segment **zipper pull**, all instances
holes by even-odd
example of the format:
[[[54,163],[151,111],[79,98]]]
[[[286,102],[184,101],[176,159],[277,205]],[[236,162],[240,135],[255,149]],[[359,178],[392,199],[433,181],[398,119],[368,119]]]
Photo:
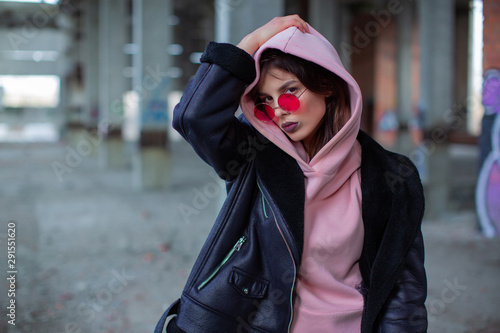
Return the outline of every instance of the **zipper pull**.
[[[242,236],[234,246],[233,249],[236,249],[234,250],[239,251],[241,248],[243,244],[246,240],[246,237],[244,236]]]
[[[203,289],[217,274],[221,269],[233,255],[235,252],[239,251],[246,240],[246,236],[242,236],[236,243],[229,252],[214,270],[207,279],[206,279],[196,288],[199,290]]]

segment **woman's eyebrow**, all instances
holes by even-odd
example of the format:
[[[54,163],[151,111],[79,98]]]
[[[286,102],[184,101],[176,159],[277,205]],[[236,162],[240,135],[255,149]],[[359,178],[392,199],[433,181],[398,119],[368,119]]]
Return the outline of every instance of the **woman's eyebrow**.
[[[297,80],[290,80],[281,85],[278,89],[278,91],[280,91],[284,90],[288,87],[298,82]],[[259,97],[266,96],[270,95],[268,94],[263,92],[259,92]]]
[[[286,82],[281,86],[279,88],[280,91],[285,89],[291,85],[295,84],[298,81],[296,80],[291,80]]]

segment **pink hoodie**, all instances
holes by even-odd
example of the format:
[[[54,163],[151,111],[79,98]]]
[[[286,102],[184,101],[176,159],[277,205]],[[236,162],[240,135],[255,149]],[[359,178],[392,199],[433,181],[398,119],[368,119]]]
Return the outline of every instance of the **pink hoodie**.
[[[241,101],[242,110],[248,119],[257,130],[297,161],[305,176],[305,199],[304,246],[300,271],[297,281],[292,328],[292,332],[359,332],[363,305],[362,295],[354,288],[362,281],[358,264],[362,249],[364,231],[361,212],[361,197],[360,176],[361,148],[356,139],[360,126],[362,99],[360,89],[356,82],[343,66],[335,49],[324,37],[310,26],[310,34],[301,33],[297,28],[293,27],[278,34],[265,43],[255,54],[257,76],[255,80],[246,90]],[[259,61],[261,53],[267,48],[274,48],[300,57],[318,64],[338,75],[348,83],[351,96],[351,117],[343,128],[310,160],[301,143],[291,142],[274,123],[264,123],[255,118],[253,111],[253,101],[248,94],[259,80]]]

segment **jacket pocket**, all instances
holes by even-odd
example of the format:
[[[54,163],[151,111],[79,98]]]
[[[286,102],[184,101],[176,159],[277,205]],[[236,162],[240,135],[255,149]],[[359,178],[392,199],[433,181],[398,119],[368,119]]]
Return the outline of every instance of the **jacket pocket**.
[[[264,298],[267,292],[269,282],[265,280],[255,277],[248,273],[238,268],[234,267],[229,278],[229,282],[234,289],[243,296],[251,298]]]
[[[197,286],[197,290],[202,290],[219,272],[223,267],[231,258],[234,255],[239,251],[245,242],[247,237],[243,236],[242,236],[224,258],[212,272],[208,277]]]

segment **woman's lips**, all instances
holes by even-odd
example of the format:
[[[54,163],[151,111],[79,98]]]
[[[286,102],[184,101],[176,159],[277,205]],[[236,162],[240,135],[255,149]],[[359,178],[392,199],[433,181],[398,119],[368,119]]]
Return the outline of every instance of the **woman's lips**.
[[[294,131],[298,125],[298,122],[286,122],[282,124],[281,127],[285,132],[290,133]]]

